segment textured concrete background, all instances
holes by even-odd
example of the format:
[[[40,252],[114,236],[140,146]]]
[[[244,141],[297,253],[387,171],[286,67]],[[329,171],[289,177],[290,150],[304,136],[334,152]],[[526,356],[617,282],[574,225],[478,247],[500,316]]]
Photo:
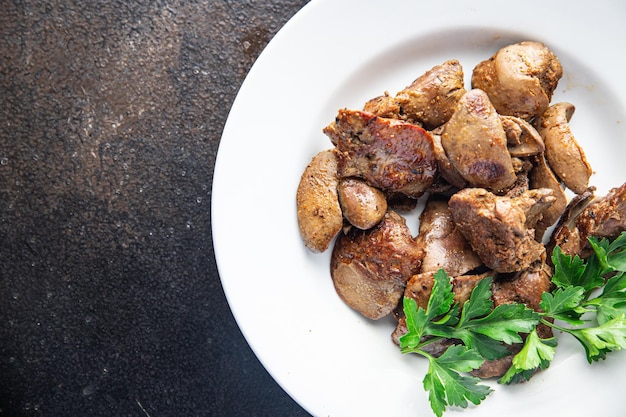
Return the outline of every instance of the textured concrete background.
[[[213,254],[210,219],[211,186],[215,157],[225,119],[244,76],[267,42],[307,0],[192,1],[176,0],[91,1],[79,0],[4,0],[0,2],[0,416],[307,416],[272,380],[253,355],[234,322],[220,285]]]

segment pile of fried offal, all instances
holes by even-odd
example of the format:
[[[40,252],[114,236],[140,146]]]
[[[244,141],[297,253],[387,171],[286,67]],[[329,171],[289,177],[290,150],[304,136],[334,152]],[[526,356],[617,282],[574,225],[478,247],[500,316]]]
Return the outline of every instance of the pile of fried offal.
[[[391,339],[396,343],[407,330],[402,308],[403,296],[415,299],[419,307],[426,308],[437,270],[444,269],[451,278],[456,301],[462,305],[482,278],[493,277],[492,292],[494,307],[506,303],[522,303],[537,311],[544,291],[550,291],[553,268],[547,255],[556,244],[568,255],[589,256],[588,236],[613,238],[626,228],[626,184],[598,197],[590,181],[592,170],[569,125],[575,106],[566,102],[550,102],[564,71],[558,58],[544,43],[526,41],[504,47],[472,69],[471,88],[466,90],[461,62],[453,59],[432,68],[394,96],[388,93],[367,101],[361,110],[340,109],[334,121],[323,129],[333,146],[316,154],[302,174],[296,197],[299,228],[305,246],[318,254],[333,245],[330,269],[336,292],[345,303],[373,321],[391,314],[398,320]],[[412,235],[402,214],[415,210],[421,200],[424,204],[417,236]],[[511,364],[506,362],[486,362],[476,375],[483,377],[501,376]],[[539,327],[542,339],[550,336],[551,328]],[[434,353],[446,346],[433,346]]]

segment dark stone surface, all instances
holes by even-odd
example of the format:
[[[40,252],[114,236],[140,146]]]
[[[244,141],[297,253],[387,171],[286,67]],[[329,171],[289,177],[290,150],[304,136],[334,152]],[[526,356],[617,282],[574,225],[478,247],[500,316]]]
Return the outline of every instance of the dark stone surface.
[[[210,206],[213,167],[223,125],[242,80],[265,44],[307,0],[194,1],[174,0],[93,1],[87,0],[4,0],[0,2],[0,416],[300,416],[308,415],[280,389],[258,362],[237,328],[225,299],[216,268],[211,237]]]

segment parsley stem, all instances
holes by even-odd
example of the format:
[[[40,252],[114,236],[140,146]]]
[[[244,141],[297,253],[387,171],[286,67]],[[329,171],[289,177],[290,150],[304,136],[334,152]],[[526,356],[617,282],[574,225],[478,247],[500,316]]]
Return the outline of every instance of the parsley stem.
[[[540,319],[541,323],[542,323],[554,329],[561,331],[565,333],[570,333],[571,331],[572,330],[558,325],[545,319],[546,318],[542,318]]]
[[[445,338],[441,337],[442,336],[432,336],[434,337],[424,340],[420,341],[419,346],[418,344],[417,349],[421,349],[426,346],[431,345],[429,344],[435,343]]]

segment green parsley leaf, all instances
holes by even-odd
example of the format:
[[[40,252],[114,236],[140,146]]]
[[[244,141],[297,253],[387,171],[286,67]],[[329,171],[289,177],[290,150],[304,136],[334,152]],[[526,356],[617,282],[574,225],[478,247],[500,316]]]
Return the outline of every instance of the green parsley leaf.
[[[452,345],[438,359],[428,354],[429,368],[423,381],[424,389],[429,392],[429,399],[432,409],[437,416],[441,417],[447,406],[457,406],[463,408],[468,407],[468,401],[477,405],[493,391],[489,386],[480,384],[481,380],[475,377],[460,374],[460,372],[468,372],[481,366],[484,360],[476,351],[460,345]]]
[[[556,351],[557,342],[557,338],[541,339],[538,335],[536,329],[529,333],[523,347],[520,352],[513,357],[512,364],[508,371],[501,378],[499,382],[503,384],[508,384],[512,382],[515,376],[520,375],[527,380],[534,374],[537,369],[547,369],[550,363],[553,359]]]
[[[538,313],[522,304],[503,304],[498,306],[488,315],[464,324],[463,329],[476,333],[480,333],[493,339],[508,344],[521,343],[522,339],[519,333],[525,333],[531,331],[538,324],[540,316]]]
[[[444,315],[449,311],[454,303],[454,297],[453,288],[448,275],[442,268],[434,274],[434,282],[427,308],[427,315],[429,320],[432,320],[439,316]]]
[[[608,250],[610,253],[623,251],[626,247],[626,232],[621,232],[619,236],[609,243]]]
[[[598,275],[602,275],[612,269],[608,264],[608,260],[609,244],[608,240],[604,239],[600,240],[594,237],[591,237],[587,240],[594,251],[597,258],[600,268]]]
[[[626,347],[626,316],[622,315],[606,322],[596,327],[572,329],[566,331],[578,339],[585,349],[588,363],[606,358],[606,354],[612,351],[619,350]]]
[[[501,341],[495,340],[487,336],[477,333],[469,333],[464,335],[463,336],[463,342],[469,347],[479,352],[486,360],[493,360],[503,358],[510,355],[511,353]]]
[[[472,291],[469,299],[463,306],[461,313],[461,317],[458,326],[463,326],[468,321],[478,317],[484,316],[490,313],[493,308],[492,291],[491,293],[492,279],[490,276],[478,282],[477,286]]]
[[[553,250],[552,257],[552,261],[554,265],[554,273],[551,281],[559,287],[574,286],[578,286],[581,278],[584,272],[584,261],[577,255],[573,257],[562,252],[560,247],[556,246]]]
[[[474,350],[462,345],[452,345],[440,356],[434,360],[440,365],[458,372],[469,372],[479,368],[484,362],[484,358]]]
[[[553,251],[552,258],[554,266],[554,273],[552,279],[553,283],[562,288],[570,286],[582,286],[587,292],[604,285],[604,280],[600,274],[601,268],[597,257],[591,257],[586,263],[577,254],[573,257],[563,253],[560,247],[556,246]]]
[[[589,363],[606,358],[607,353],[626,348],[626,231],[611,242],[606,239],[588,238],[594,253],[586,260],[564,254],[558,246],[552,252],[554,271],[552,281],[557,287],[552,293],[543,293],[539,312],[517,303],[500,305],[493,309],[492,290],[492,278],[486,278],[478,283],[464,305],[454,302],[454,292],[449,276],[442,269],[436,273],[430,298],[426,310],[418,306],[414,299],[405,298],[403,303],[408,331],[400,340],[402,353],[417,353],[429,359],[429,369],[423,380],[424,388],[428,391],[431,407],[437,416],[441,417],[447,406],[467,407],[468,403],[479,404],[491,391],[490,387],[479,384],[480,379],[464,374],[480,367],[482,362],[510,355],[507,345],[523,343],[521,349],[512,359],[512,365],[498,382],[504,384],[527,381],[539,370],[547,369],[554,357],[558,340],[554,337],[542,340],[535,329],[539,323],[573,336],[583,345]],[[441,339],[451,339],[458,343],[451,346],[437,359],[427,352],[426,346]],[[527,334],[524,340],[520,334]],[[594,312],[596,320],[592,320]]]
[[[610,243],[607,251],[609,255],[608,256],[607,264],[612,270],[622,272],[626,272],[626,232],[622,232],[619,236]]]
[[[583,274],[581,278],[580,286],[584,287],[587,291],[588,296],[592,291],[601,287],[605,284],[604,275],[605,271],[602,266],[600,260],[597,256],[591,256],[587,261],[584,267]]]
[[[467,375],[461,375],[480,367],[486,359],[502,358],[511,354],[504,344],[517,343],[523,341],[519,333],[531,331],[539,321],[539,314],[521,304],[507,304],[499,306],[494,309],[491,290],[492,278],[487,278],[479,282],[472,292],[469,299],[462,307],[454,301],[453,287],[446,272],[440,269],[434,276],[433,287],[426,310],[417,306],[416,301],[408,297],[404,297],[403,304],[408,332],[400,337],[401,351],[405,353],[417,353],[429,359],[429,369],[424,379],[424,387],[429,393],[429,400],[432,408],[436,415],[441,416],[447,406],[467,407],[468,403],[479,404],[492,390],[487,386],[479,385],[480,379]],[[440,357],[434,357],[425,350],[426,345],[441,338],[458,340],[460,344],[450,345]]]
[[[540,306],[547,316],[564,321],[574,325],[581,325],[585,322],[579,319],[587,310],[581,306],[584,296],[585,290],[583,287],[571,286],[570,287],[558,288],[552,293],[543,292]]]
[[[505,304],[493,309],[493,304],[491,288],[493,278],[487,277],[479,282],[472,292],[469,299],[463,306],[461,312],[461,317],[456,326],[442,326],[432,325],[426,330],[429,334],[450,339],[461,339],[466,346],[476,349],[484,358],[491,360],[508,356],[511,352],[501,343],[510,344],[523,342],[518,333],[531,331],[539,320],[539,314],[521,304]]]
[[[418,347],[424,334],[424,328],[428,322],[428,318],[424,309],[420,308],[418,309],[416,301],[409,297],[404,297],[403,304],[408,332],[399,338],[401,348],[404,354]]]
[[[602,274],[615,271],[626,272],[626,232],[622,232],[618,237],[611,242],[607,238],[599,239],[595,237],[590,237],[588,240],[595,253],[602,268]]]
[[[620,250],[622,251],[612,253],[609,258],[607,263],[609,267],[615,271],[626,272],[626,250]]]
[[[599,324],[602,324],[621,315],[626,315],[626,274],[622,273],[611,277],[605,285],[601,294],[597,297],[589,301],[589,303],[597,307],[597,320]]]

